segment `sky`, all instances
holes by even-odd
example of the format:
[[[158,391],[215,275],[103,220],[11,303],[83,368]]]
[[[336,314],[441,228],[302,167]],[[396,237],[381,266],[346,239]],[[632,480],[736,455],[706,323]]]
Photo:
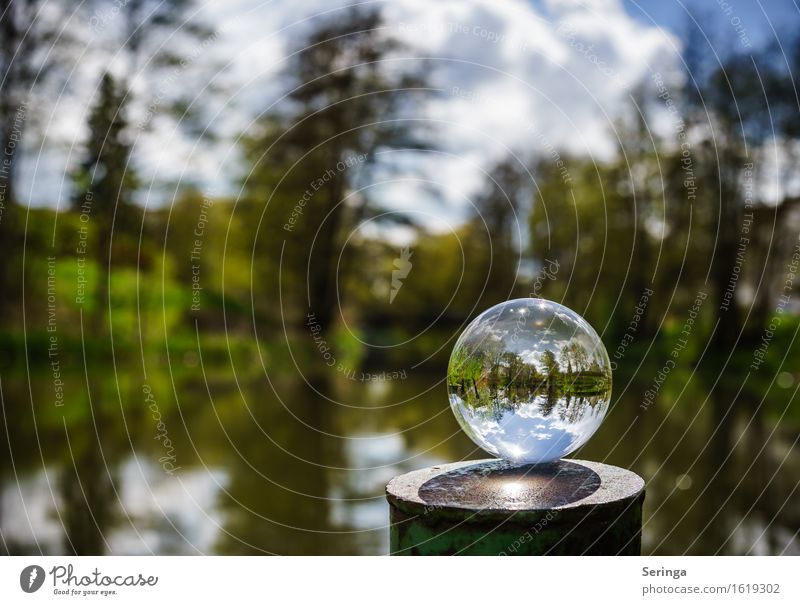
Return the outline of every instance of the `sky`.
[[[757,46],[774,39],[775,33],[781,36],[792,27],[796,29],[800,18],[800,4],[794,0],[624,0],[625,11],[635,19],[643,23],[656,25],[670,30],[680,37],[684,35],[692,19],[702,22],[710,23],[721,32],[733,33],[738,37],[737,28],[743,29],[753,45]]]
[[[437,152],[405,159],[405,175],[380,185],[379,194],[386,207],[428,215],[433,223],[466,213],[491,164],[510,154],[534,154],[552,157],[563,151],[606,159],[614,153],[614,122],[631,107],[628,100],[632,87],[658,76],[671,88],[682,81],[680,51],[691,10],[721,53],[760,44],[799,20],[794,0],[771,1],[713,0],[683,3],[672,0],[394,0],[383,5],[388,29],[419,55],[431,61],[430,84],[439,91],[419,109],[419,117],[428,121],[442,147]],[[343,0],[234,0],[224,3],[198,2],[198,18],[214,25],[218,32],[213,38],[183,45],[180,52],[190,59],[184,68],[135,80],[131,121],[137,127],[133,163],[145,184],[139,201],[155,208],[172,202],[170,183],[194,184],[213,194],[235,194],[241,166],[236,139],[285,92],[281,75],[287,53],[323,17],[349,3]],[[85,46],[64,92],[34,91],[34,108],[40,116],[29,131],[21,171],[21,196],[32,205],[64,208],[71,192],[67,174],[78,159],[85,132],[85,117],[103,69],[120,69],[121,57],[114,51],[115,15],[97,12],[76,18]],[[155,111],[171,97],[188,97],[204,114],[216,134],[214,141],[186,133],[175,121]],[[655,115],[654,128],[669,128],[669,120]],[[419,181],[433,183],[434,194]]]

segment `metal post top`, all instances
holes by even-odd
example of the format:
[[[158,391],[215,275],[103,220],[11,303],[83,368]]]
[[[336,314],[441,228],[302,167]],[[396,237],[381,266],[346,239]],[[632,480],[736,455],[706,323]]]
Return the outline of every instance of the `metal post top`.
[[[644,480],[636,474],[622,468],[595,462],[576,460],[561,460],[546,464],[522,465],[496,459],[466,461],[430,467],[393,478],[386,488],[387,498],[392,505],[412,514],[426,514],[432,511],[446,511],[481,517],[515,514],[525,511],[536,514],[553,510],[577,512],[584,509],[599,513],[603,510],[624,508],[644,493]]]

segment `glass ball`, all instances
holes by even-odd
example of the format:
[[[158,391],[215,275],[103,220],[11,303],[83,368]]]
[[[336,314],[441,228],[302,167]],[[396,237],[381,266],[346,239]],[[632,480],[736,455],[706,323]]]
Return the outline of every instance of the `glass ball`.
[[[501,303],[487,310],[469,324],[457,340],[449,362],[447,382],[450,405],[461,427],[476,444],[491,454],[516,463],[543,463],[558,459],[572,452],[585,443],[601,424],[609,406],[612,384],[611,366],[605,347],[595,330],[577,313],[557,303],[537,298],[523,298]]]

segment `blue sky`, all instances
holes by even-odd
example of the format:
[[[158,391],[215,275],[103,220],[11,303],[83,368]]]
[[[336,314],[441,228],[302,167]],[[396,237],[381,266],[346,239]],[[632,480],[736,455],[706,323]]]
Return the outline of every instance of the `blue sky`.
[[[755,46],[763,44],[774,39],[773,27],[780,38],[792,28],[796,30],[800,21],[800,5],[794,0],[646,0],[624,0],[625,10],[634,18],[646,24],[654,24],[669,29],[681,38],[693,16],[700,22],[707,22],[718,28],[720,33],[736,36],[734,29],[737,23],[744,28]]]

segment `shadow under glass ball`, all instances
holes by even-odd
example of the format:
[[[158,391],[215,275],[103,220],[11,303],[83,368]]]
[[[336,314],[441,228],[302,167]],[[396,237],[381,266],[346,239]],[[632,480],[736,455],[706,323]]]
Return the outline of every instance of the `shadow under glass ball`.
[[[461,427],[476,444],[491,454],[516,463],[541,463],[556,460],[574,451],[588,440],[601,424],[609,405],[612,384],[611,365],[605,348],[595,330],[577,313],[557,303],[542,299],[527,298],[508,301],[490,308],[473,321],[460,336],[451,355],[447,380],[450,405]]]

